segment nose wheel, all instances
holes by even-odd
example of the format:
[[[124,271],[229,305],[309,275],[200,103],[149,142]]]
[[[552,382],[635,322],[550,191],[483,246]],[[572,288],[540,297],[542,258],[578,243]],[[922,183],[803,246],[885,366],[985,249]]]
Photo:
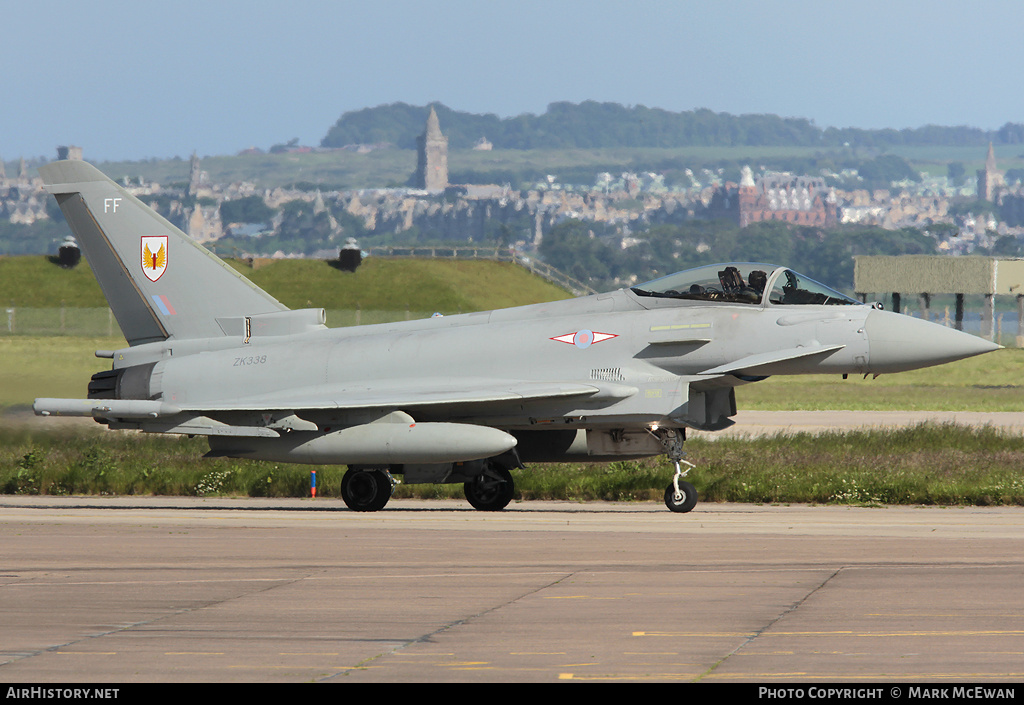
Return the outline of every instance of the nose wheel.
[[[685,513],[691,511],[696,505],[698,498],[697,492],[694,486],[683,479],[686,475],[695,465],[684,459],[685,454],[682,449],[685,438],[685,429],[679,429],[660,428],[652,432],[662,444],[670,461],[674,464],[675,471],[671,484],[666,488],[664,496],[665,503],[669,510],[678,513]]]
[[[666,488],[664,498],[666,506],[673,512],[684,513],[691,511],[696,505],[698,498],[697,491],[692,484],[681,479],[694,465],[684,460],[675,461],[676,473],[671,484]],[[684,463],[689,466],[685,472],[681,470],[680,462]]]

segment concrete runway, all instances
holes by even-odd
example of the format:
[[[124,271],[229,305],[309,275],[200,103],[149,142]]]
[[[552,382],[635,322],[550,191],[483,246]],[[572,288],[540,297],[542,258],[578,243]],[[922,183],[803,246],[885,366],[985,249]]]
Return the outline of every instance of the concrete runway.
[[[867,508],[701,504],[691,514],[675,515],[659,504],[521,502],[500,513],[476,513],[463,502],[395,500],[379,514],[350,513],[337,500],[1,497],[0,502],[0,679],[9,683],[160,682],[513,682],[596,681],[661,682],[1012,682],[1024,679],[1024,508]]]

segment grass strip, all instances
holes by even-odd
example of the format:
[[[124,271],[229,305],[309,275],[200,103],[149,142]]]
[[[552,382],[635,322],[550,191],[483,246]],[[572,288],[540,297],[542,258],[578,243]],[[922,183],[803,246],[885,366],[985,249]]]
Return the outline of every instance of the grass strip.
[[[924,424],[903,429],[838,432],[817,435],[801,433],[758,438],[695,439],[687,443],[688,459],[698,467],[687,477],[697,488],[703,502],[808,503],[864,505],[909,504],[940,505],[1024,505],[1024,438],[990,427],[974,428],[952,425]],[[199,460],[207,448],[204,440],[123,432],[98,432],[87,427],[77,431],[0,430],[0,492],[7,494],[309,497],[311,467],[268,462],[225,459]],[[519,500],[616,501],[660,501],[673,472],[664,457],[602,464],[540,464],[514,472]],[[398,485],[396,497],[462,498],[462,485]],[[317,466],[317,495],[337,498],[345,466]]]

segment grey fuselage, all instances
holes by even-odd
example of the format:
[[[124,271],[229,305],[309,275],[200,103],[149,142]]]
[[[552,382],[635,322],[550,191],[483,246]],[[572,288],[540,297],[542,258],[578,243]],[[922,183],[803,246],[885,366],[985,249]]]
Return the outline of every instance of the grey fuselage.
[[[900,363],[886,358],[873,365],[866,325],[869,317],[897,317],[864,305],[753,305],[639,297],[629,289],[572,300],[399,323],[321,330],[290,336],[252,336],[247,344],[234,337],[137,346],[118,352],[114,369],[155,363],[148,380],[134,395],[216,415],[218,408],[236,424],[252,399],[252,414],[308,406],[302,399],[322,399],[323,409],[307,408],[302,416],[326,428],[399,406],[420,421],[456,421],[519,430],[572,426],[580,428],[643,428],[652,425],[714,429],[727,425],[735,411],[731,388],[773,374],[894,372]],[[531,397],[519,391],[522,379],[554,388],[570,383],[593,391]],[[824,351],[755,365],[765,350]],[[474,398],[471,389],[509,390],[513,398]],[[750,368],[707,374],[724,363],[751,359]],[[382,392],[404,400],[400,403],[378,402]],[[578,339],[580,331],[593,333],[593,343]],[[468,390],[464,401],[452,390]],[[357,402],[363,392],[367,403]],[[441,395],[450,401],[434,402]]]
[[[719,430],[732,424],[736,409],[735,387],[777,374],[880,374],[936,365],[998,349],[993,343],[942,326],[866,306],[784,267],[750,262],[702,266],[619,291],[552,303],[400,323],[327,330],[323,309],[289,310],[88,163],[68,159],[39,167],[47,189],[57,200],[107,298],[129,347],[97,354],[113,359],[112,369],[92,376],[87,399],[36,399],[37,414],[91,416],[113,428],[209,436],[212,454],[311,463],[395,465],[444,465],[502,457],[503,467],[528,459],[612,458],[666,453],[680,458],[681,429]]]

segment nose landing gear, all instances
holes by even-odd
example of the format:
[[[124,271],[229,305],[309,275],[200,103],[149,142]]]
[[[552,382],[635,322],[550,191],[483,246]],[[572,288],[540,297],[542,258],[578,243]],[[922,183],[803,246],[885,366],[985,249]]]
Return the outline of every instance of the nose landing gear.
[[[685,429],[658,428],[652,432],[661,442],[670,461],[674,463],[675,471],[671,484],[665,489],[664,500],[669,510],[679,513],[685,513],[691,511],[697,503],[698,495],[694,485],[681,479],[696,465],[685,460],[685,454],[682,449],[685,438]],[[682,463],[687,466],[686,470],[682,470]]]
[[[696,489],[692,484],[681,479],[694,465],[683,459],[673,460],[675,467],[675,473],[671,484],[666,488],[664,497],[666,506],[673,512],[684,513],[691,511],[697,503],[698,497]],[[680,462],[688,466],[686,471],[681,470]]]

